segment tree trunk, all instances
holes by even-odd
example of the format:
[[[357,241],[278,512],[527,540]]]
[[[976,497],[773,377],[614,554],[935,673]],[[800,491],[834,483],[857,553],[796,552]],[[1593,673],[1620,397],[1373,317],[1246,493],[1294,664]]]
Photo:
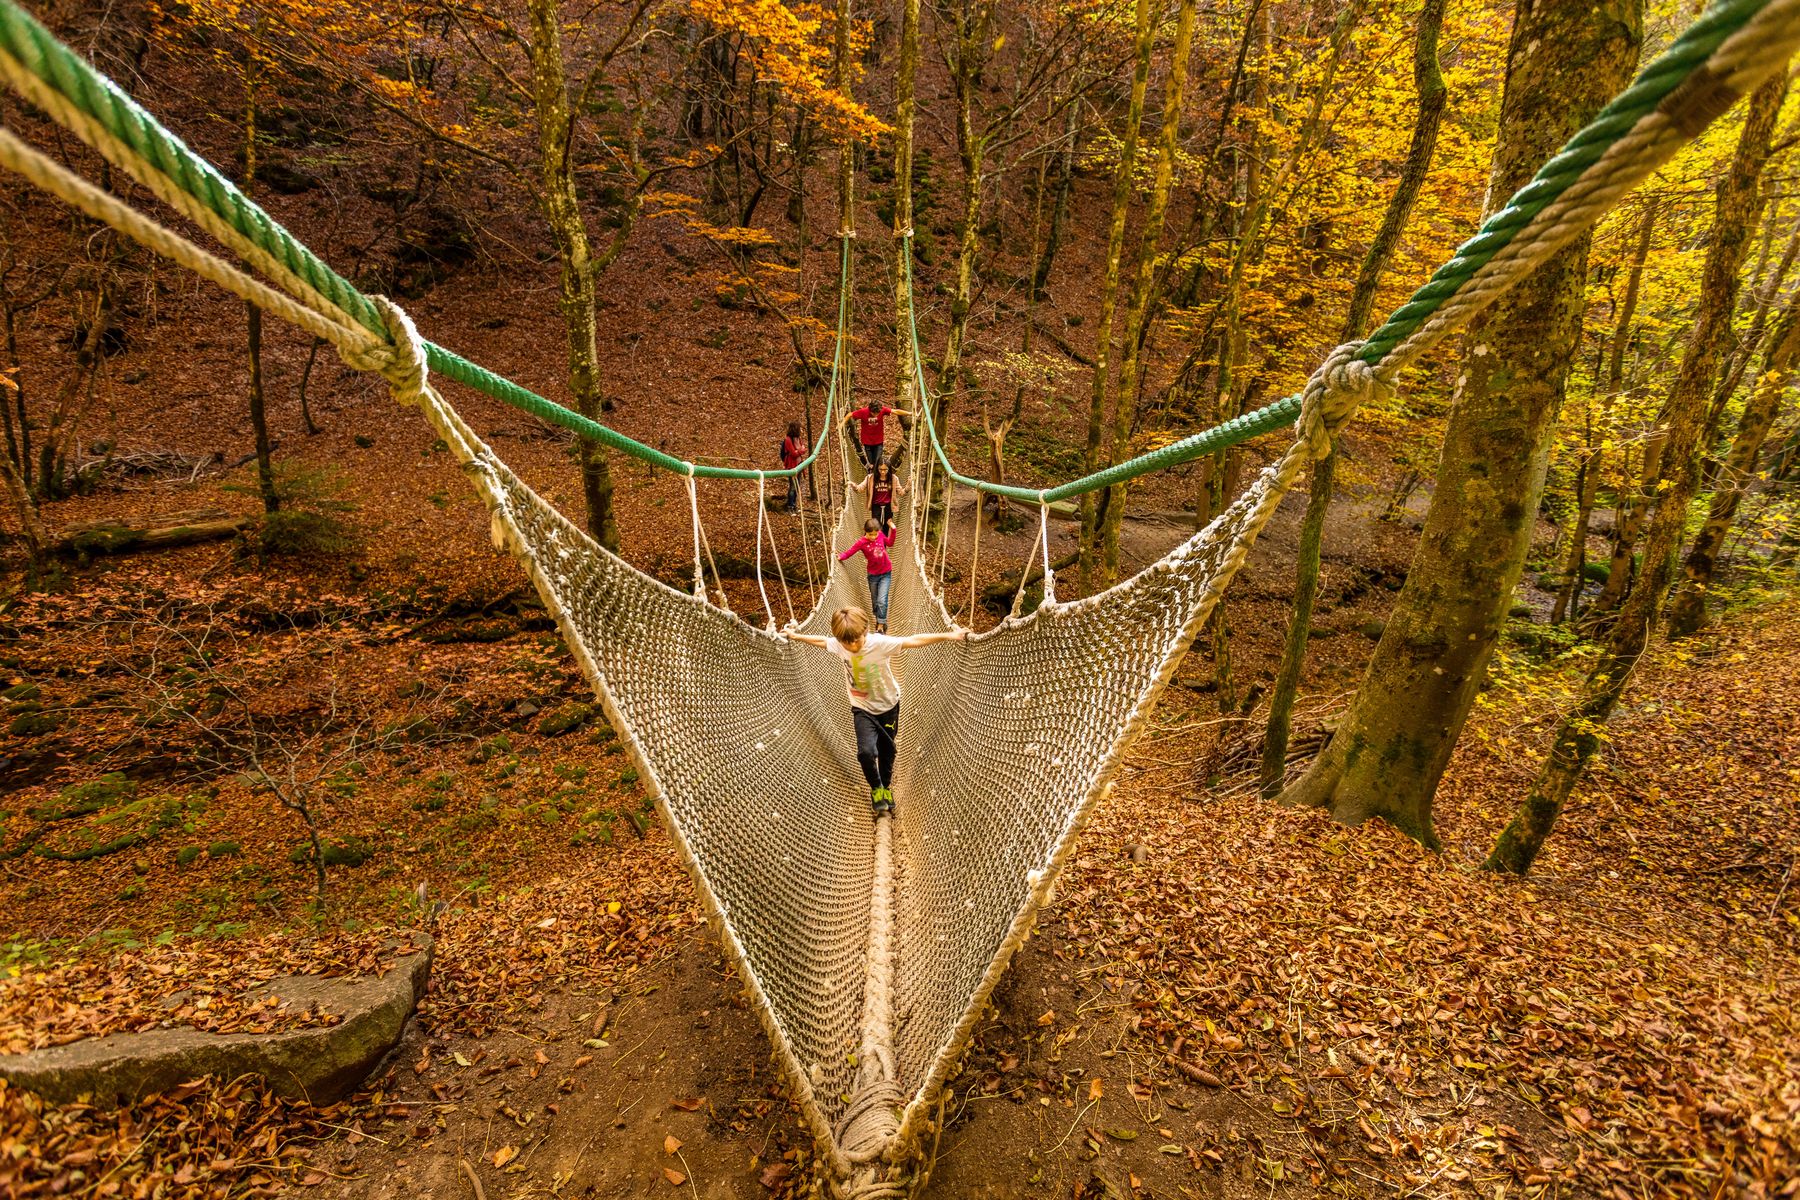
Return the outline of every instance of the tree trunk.
[[[918,59],[919,0],[903,0],[896,91],[896,115],[893,152],[894,190],[893,226],[896,237],[896,256],[912,254],[910,239],[913,232],[913,131],[915,111],[915,87]],[[911,326],[913,317],[906,262],[897,261],[894,269],[896,382],[894,405],[907,408],[918,392],[913,373]]]
[[[1729,350],[1721,372],[1721,380],[1713,393],[1700,443],[1705,456],[1702,462],[1701,487],[1705,489],[1712,486],[1721,463],[1710,454],[1717,441],[1726,410],[1741,384],[1744,372],[1760,347],[1768,327],[1769,318],[1800,247],[1800,227],[1796,227],[1772,273],[1764,276],[1760,265],[1756,276],[1764,282],[1756,297],[1751,325]],[[1768,239],[1765,231],[1764,249],[1768,250]],[[1766,230],[1773,226],[1772,218],[1765,226]]]
[[[1671,637],[1695,633],[1707,623],[1705,600],[1716,569],[1718,556],[1739,507],[1755,477],[1757,461],[1791,379],[1796,351],[1800,349],[1800,304],[1793,301],[1778,320],[1761,372],[1741,417],[1733,443],[1721,469],[1718,489],[1713,495],[1706,518],[1685,560],[1682,583],[1667,610]]]
[[[1652,196],[1645,199],[1635,251],[1618,310],[1608,352],[1603,424],[1624,391],[1624,355],[1630,340],[1644,272],[1653,239],[1660,204]],[[1592,437],[1582,468],[1581,506],[1561,588],[1552,616],[1553,624],[1576,618],[1585,569],[1585,545],[1592,507],[1597,498],[1603,451],[1592,446]],[[1622,572],[1620,596],[1631,570],[1630,559],[1636,534],[1625,534],[1627,522],[1636,519],[1632,500],[1616,503],[1612,571]],[[1621,456],[1618,495],[1629,496],[1627,477],[1628,458]],[[1596,606],[1601,606],[1612,579],[1611,573]]]
[[[272,463],[271,441],[266,416],[262,362],[262,312],[256,305],[247,303],[247,354],[249,374],[248,405],[256,455],[258,490],[265,513],[276,513],[280,507],[280,498],[275,485]],[[242,188],[246,196],[253,195],[257,163],[256,58],[253,48],[247,72],[244,126],[245,138],[245,166]],[[260,18],[255,27],[260,31]]]
[[[1379,815],[1431,848],[1438,845],[1432,822],[1432,799],[1482,679],[1528,551],[1558,406],[1580,334],[1588,240],[1585,236],[1559,252],[1474,322],[1464,339],[1460,378],[1449,415],[1436,490],[1407,580],[1355,699],[1327,748],[1283,799],[1290,803],[1325,807],[1352,824]],[[1502,203],[1629,79],[1641,38],[1641,0],[1608,0],[1592,8],[1522,0],[1515,19],[1489,196]]]
[[[1608,577],[1590,610],[1590,619],[1615,610],[1628,592],[1633,575],[1633,555],[1643,515],[1649,503],[1645,490],[1655,479],[1658,443],[1653,437],[1645,440],[1635,488],[1630,479],[1630,454],[1622,454],[1614,510],[1614,527]],[[1613,400],[1622,392],[1624,355],[1630,336],[1630,313],[1634,315],[1645,263],[1652,244],[1660,207],[1653,198],[1645,203],[1636,251],[1627,284],[1621,319],[1616,325],[1609,358],[1609,379],[1618,381],[1609,386]]]
[[[262,312],[253,304],[247,304],[247,342],[249,373],[249,414],[253,430],[259,494],[266,514],[279,511],[281,500],[274,481],[271,443],[265,408],[262,363]]]
[[[1135,0],[1135,61],[1121,155],[1115,181],[1095,343],[1095,355],[1083,463],[1084,475],[1099,469],[1113,325],[1127,219],[1154,34],[1151,0]],[[1079,570],[1082,588],[1090,588],[1095,572],[1099,514],[1096,494],[1090,491],[1080,497]]]
[[[1552,624],[1560,624],[1577,616],[1585,578],[1588,541],[1592,510],[1596,500],[1603,463],[1603,451],[1595,442],[1596,432],[1592,410],[1594,399],[1590,396],[1586,410],[1586,443],[1577,467],[1576,486],[1576,513],[1570,528],[1569,544],[1566,551],[1562,578],[1551,616]]]
[[[952,88],[957,100],[956,142],[963,175],[961,231],[956,266],[956,283],[951,305],[934,415],[942,436],[945,420],[959,386],[961,363],[972,302],[975,262],[979,247],[982,172],[985,164],[988,137],[975,129],[975,94],[987,48],[993,10],[992,5],[961,3],[955,9],[955,60],[952,66]]]
[[[1359,270],[1341,336],[1346,341],[1362,332],[1374,307],[1378,285],[1428,173],[1448,95],[1438,61],[1438,42],[1446,0],[1427,0],[1419,16],[1414,55],[1414,72],[1418,103],[1413,132],[1398,184]],[[1291,716],[1304,666],[1321,564],[1323,531],[1333,492],[1336,450],[1313,467],[1299,538],[1295,601],[1271,698],[1260,776],[1263,796],[1273,798],[1281,789],[1291,733]]]
[[[311,343],[307,359],[297,389],[297,398],[303,421],[304,432],[309,436],[315,436],[322,432],[321,428],[317,425],[310,411],[308,385],[320,350],[325,344],[322,338],[314,337]]]
[[[1140,237],[1137,269],[1127,301],[1117,388],[1114,398],[1110,452],[1111,462],[1124,462],[1135,420],[1142,338],[1148,322],[1159,247],[1167,209],[1195,17],[1195,0],[1180,0],[1169,74],[1166,82],[1154,178],[1148,207]],[[1126,485],[1122,482],[1109,489],[1101,531],[1101,586],[1110,586],[1118,577],[1120,529],[1125,507]]]
[[[840,146],[838,166],[838,209],[840,238],[853,237],[855,228],[855,197],[854,184],[855,144],[846,134]],[[835,87],[847,101],[851,96],[851,61],[849,0],[838,0],[834,25]],[[842,337],[838,394],[844,401],[843,410],[833,416],[835,421],[842,422],[847,412],[854,407],[854,340],[845,329]],[[828,467],[827,504],[831,502],[832,487]],[[859,460],[849,463],[848,470],[861,471]],[[852,241],[850,249],[853,261],[855,247]]]
[[[0,456],[0,483],[4,483],[8,495],[20,520],[21,534],[27,553],[29,573],[36,576],[43,564],[47,545],[47,534],[42,522],[36,502],[10,455]]]
[[[538,123],[542,200],[559,256],[560,307],[564,318],[568,351],[568,386],[577,413],[597,421],[603,413],[596,340],[597,302],[594,264],[576,187],[572,151],[574,115],[568,98],[560,34],[560,15],[557,0],[530,0],[532,92]],[[620,541],[613,505],[613,483],[603,447],[584,437],[577,444],[588,531],[604,548],[617,551]]]
[[[60,555],[86,557],[165,549],[237,536],[254,524],[253,518],[209,509],[129,518],[104,518],[74,523],[64,527],[50,548]]]
[[[1668,424],[1663,462],[1664,485],[1650,521],[1643,566],[1574,711],[1563,719],[1549,756],[1485,863],[1487,869],[1523,875],[1530,869],[1587,764],[1601,744],[1601,729],[1615,708],[1653,630],[1668,585],[1698,477],[1695,455],[1710,391],[1723,354],[1737,300],[1739,276],[1762,201],[1760,177],[1769,155],[1771,135],[1785,92],[1785,74],[1779,74],[1758,90],[1751,101],[1732,164],[1717,187],[1714,218],[1690,339],[1665,409]]]
[[[1047,283],[1067,226],[1080,124],[1081,101],[1073,99],[1068,104],[1063,141],[1057,160],[1056,190],[1047,234],[1033,269],[1030,298],[1033,302],[1047,297]]]

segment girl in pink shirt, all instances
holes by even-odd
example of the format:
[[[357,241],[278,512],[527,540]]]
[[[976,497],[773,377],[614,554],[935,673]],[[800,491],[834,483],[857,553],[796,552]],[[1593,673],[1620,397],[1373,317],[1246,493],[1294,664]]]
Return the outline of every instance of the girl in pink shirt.
[[[859,553],[864,554],[868,575],[868,588],[878,632],[885,632],[889,596],[892,582],[892,563],[886,549],[896,540],[893,530],[884,531],[879,521],[872,518],[865,521],[864,535],[837,556],[840,563]]]

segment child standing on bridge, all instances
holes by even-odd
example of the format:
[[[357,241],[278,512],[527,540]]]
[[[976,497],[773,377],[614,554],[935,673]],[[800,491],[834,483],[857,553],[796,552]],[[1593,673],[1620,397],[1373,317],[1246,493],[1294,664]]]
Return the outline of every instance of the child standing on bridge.
[[[968,638],[967,630],[899,638],[872,631],[870,614],[859,607],[844,607],[833,613],[830,639],[796,633],[789,635],[795,641],[830,651],[844,662],[855,730],[858,760],[870,788],[872,805],[877,815],[891,815],[895,806],[891,788],[901,693],[892,665],[894,656],[902,650]]]
[[[863,535],[837,556],[839,562],[843,562],[860,553],[865,557],[868,576],[868,589],[878,632],[885,633],[892,579],[892,563],[886,549],[894,543],[895,535],[890,529],[884,529],[880,521],[872,517],[865,521]]]
[[[869,508],[870,516],[879,522],[883,532],[891,535],[893,524],[893,509],[895,497],[904,495],[907,490],[905,484],[898,480],[890,463],[884,461],[879,463],[860,481],[854,485],[854,490],[863,494]]]
[[[909,419],[916,415],[911,411],[894,408],[877,402],[851,411],[845,417],[846,424],[853,422],[857,425],[859,447],[866,466],[872,471],[882,460],[885,443],[885,419],[889,414]]]

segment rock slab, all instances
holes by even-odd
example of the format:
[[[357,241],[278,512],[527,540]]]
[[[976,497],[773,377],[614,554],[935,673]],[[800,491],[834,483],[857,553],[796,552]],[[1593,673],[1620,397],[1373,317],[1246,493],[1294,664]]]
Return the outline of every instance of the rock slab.
[[[0,1055],[0,1077],[58,1104],[84,1099],[101,1107],[128,1103],[206,1075],[229,1080],[245,1074],[261,1074],[281,1096],[323,1105],[333,1103],[354,1091],[400,1040],[406,1022],[424,994],[429,975],[431,943],[422,933],[414,935],[419,952],[400,958],[379,978],[295,976],[270,981],[259,989],[279,997],[286,1007],[303,1010],[310,1007],[341,1016],[336,1024],[271,1033],[213,1033],[192,1029],[170,1029],[110,1035],[21,1054]]]

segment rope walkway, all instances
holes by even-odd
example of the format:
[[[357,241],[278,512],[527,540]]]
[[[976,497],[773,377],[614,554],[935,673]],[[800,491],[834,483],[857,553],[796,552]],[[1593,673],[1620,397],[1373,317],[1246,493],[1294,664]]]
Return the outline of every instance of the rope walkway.
[[[765,482],[807,469],[834,435],[846,475],[851,463],[834,411],[849,323],[851,244],[843,241],[837,349],[823,430],[800,467],[772,472],[688,464],[577,416],[425,340],[398,304],[354,290],[175,138],[9,1],[0,0],[0,72],[10,85],[249,264],[262,281],[123,203],[0,129],[0,164],[246,300],[332,343],[350,366],[382,375],[398,402],[419,406],[490,507],[495,543],[520,559],[653,796],[774,1045],[839,1196],[898,1200],[919,1179],[915,1164],[936,1133],[931,1115],[991,992],[1048,896],[1087,816],[1105,793],[1158,696],[1293,482],[1360,405],[1391,391],[1401,371],[1585,229],[1637,181],[1785,62],[1800,40],[1800,0],[1735,0],[1708,11],[1368,340],[1337,347],[1298,395],[1176,444],[1049,490],[1002,486],[955,473],[933,422],[915,320],[909,311],[912,368],[925,422],[914,424],[912,478],[941,469],[951,482],[1038,505],[1045,601],[1022,616],[1023,578],[1011,612],[993,631],[908,652],[902,670],[904,713],[895,778],[899,815],[875,820],[857,767],[839,662],[710,602],[702,562],[712,558],[693,491],[697,477]],[[453,378],[629,455],[683,474],[694,519],[694,595],[661,584],[602,548],[515,475],[438,394],[435,377]],[[1297,420],[1296,439],[1217,519],[1139,575],[1092,597],[1057,601],[1048,545],[1048,504],[1204,454]],[[923,540],[927,508],[913,489],[899,499],[890,623],[897,633],[948,631],[952,619]],[[864,581],[827,560],[816,607],[791,628],[823,635],[837,606],[868,603]],[[859,511],[843,503],[827,551],[846,549],[860,531]],[[760,569],[765,510],[757,529],[763,619],[776,622]]]

